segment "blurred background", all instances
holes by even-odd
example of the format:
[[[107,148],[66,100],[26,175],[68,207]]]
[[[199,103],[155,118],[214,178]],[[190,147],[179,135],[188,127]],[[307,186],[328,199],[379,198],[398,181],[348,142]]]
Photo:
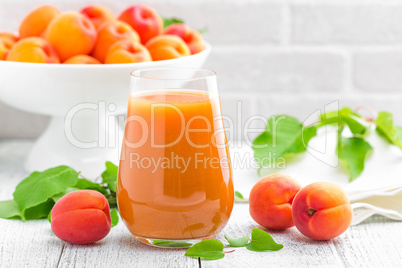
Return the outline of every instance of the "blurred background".
[[[153,0],[123,1],[101,0],[92,1],[74,0],[0,0],[0,31],[17,31],[20,22],[29,11],[42,4],[53,4],[63,11],[72,9],[78,10],[87,5],[96,3],[108,6],[117,15],[128,6],[135,3],[143,3],[151,5],[162,17],[178,17],[194,29],[209,28],[204,38],[212,45],[213,50],[205,66],[218,72],[218,80],[222,104],[223,113],[234,119],[238,127],[243,127],[249,117],[256,115],[267,117],[274,114],[284,113],[296,116],[302,120],[331,102],[339,100],[340,107],[346,105],[353,107],[362,104],[369,105],[378,110],[386,110],[394,113],[396,122],[402,125],[402,0],[395,1],[369,0],[236,0]],[[0,138],[37,137],[45,128],[49,120],[46,116],[35,115],[14,109],[0,102]],[[264,122],[254,122],[256,126],[264,126]],[[236,135],[234,139],[240,139],[242,135]]]

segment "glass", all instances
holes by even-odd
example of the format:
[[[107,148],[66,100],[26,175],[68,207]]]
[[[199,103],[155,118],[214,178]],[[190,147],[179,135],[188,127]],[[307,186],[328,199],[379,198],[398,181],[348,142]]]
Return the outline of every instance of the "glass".
[[[222,118],[215,71],[196,69],[151,69],[132,72],[128,110],[119,168],[117,189],[118,203],[121,217],[129,230],[139,241],[159,247],[187,247],[202,240],[215,237],[223,228],[229,219],[234,203],[234,195],[230,157]]]

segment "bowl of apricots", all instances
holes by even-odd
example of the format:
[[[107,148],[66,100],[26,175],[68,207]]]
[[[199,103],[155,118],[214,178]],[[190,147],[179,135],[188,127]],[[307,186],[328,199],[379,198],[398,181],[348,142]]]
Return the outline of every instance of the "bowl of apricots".
[[[118,17],[107,7],[99,5],[87,6],[78,11],[63,12],[51,5],[40,6],[33,10],[22,19],[17,33],[7,32],[0,32],[0,100],[16,108],[37,114],[50,115],[52,118],[47,129],[37,141],[26,161],[25,166],[28,171],[42,169],[61,164],[69,165],[90,175],[92,170],[101,170],[105,160],[117,161],[119,142],[109,133],[119,131],[118,120],[114,117],[126,114],[129,90],[130,73],[139,69],[180,67],[201,68],[210,53],[211,48],[200,33],[183,23],[174,23],[167,26],[151,6],[137,4],[124,9]]]

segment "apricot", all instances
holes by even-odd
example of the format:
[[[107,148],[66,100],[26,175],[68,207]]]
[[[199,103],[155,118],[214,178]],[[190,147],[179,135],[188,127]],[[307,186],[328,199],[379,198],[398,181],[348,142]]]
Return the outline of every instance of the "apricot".
[[[141,39],[141,41],[144,45],[149,40],[154,37],[163,33],[163,23],[162,19],[152,7],[142,4],[138,4],[129,7],[121,13],[118,19],[127,23],[135,30],[137,31]]]
[[[292,213],[294,222],[296,227],[303,235],[316,240],[328,240],[338,236],[347,230],[351,222],[353,214],[351,206],[347,195],[343,189],[336,184],[327,182],[316,182],[305,187],[295,196],[292,207]]]
[[[133,30],[131,26],[124,22],[115,20],[117,21],[106,22],[99,30],[98,35],[98,39],[96,43],[95,47],[92,53],[92,57],[93,56],[102,62],[104,62],[107,54],[110,48],[116,41],[123,40],[128,40],[135,41],[139,42],[140,38],[137,32]]]
[[[205,49],[205,44],[202,36],[198,31],[190,29],[191,28],[186,25],[181,23],[177,23],[170,25],[164,30],[164,34],[169,34],[178,36],[183,39],[188,46],[192,55],[200,52]]]
[[[79,12],[82,14],[92,21],[92,22],[97,30],[104,23],[108,21],[112,21],[116,19],[112,11],[108,8],[104,6],[100,5],[90,5],[85,7]]]
[[[279,230],[289,228],[294,226],[292,218],[292,202],[295,196],[301,188],[300,184],[290,176],[282,174],[272,174],[265,177],[256,183],[250,192],[249,203],[250,208],[249,209],[251,217],[259,224],[266,228]]]
[[[24,38],[33,36],[42,37],[42,35],[45,31],[50,22],[60,14],[60,11],[56,7],[49,5],[40,6],[29,13],[22,21],[20,25],[19,30],[20,38]]]
[[[42,38],[38,37],[28,37],[17,42],[10,50],[6,58],[7,61],[27,62],[38,63],[59,63],[60,61],[58,56],[56,52],[53,48],[47,41]]]
[[[15,43],[11,40],[7,38],[4,38],[0,37],[0,60],[5,60],[9,51],[12,47],[14,44]]]
[[[17,36],[11,33],[7,32],[0,32],[0,39],[7,39],[14,43],[15,43],[20,39]]]
[[[79,190],[68,194],[59,199],[51,211],[51,227],[54,234],[63,241],[75,244],[86,244],[98,241],[104,238],[109,232],[111,228],[111,221],[109,205],[107,199],[99,192],[92,190]]]
[[[128,63],[145,62],[152,61],[151,55],[148,51],[145,46],[138,42],[127,40],[122,40],[117,42],[110,48],[105,61],[106,64]]]
[[[101,62],[94,58],[90,56],[86,55],[76,55],[78,56],[74,56],[68,59],[64,62],[62,63],[67,64],[101,64]]]
[[[45,33],[45,38],[55,49],[59,55],[60,59],[64,61],[69,58],[77,55],[88,54],[91,52],[95,45],[97,36],[97,32],[92,22],[82,14],[73,11],[63,13],[50,22]]]
[[[174,35],[160,35],[153,38],[146,43],[146,47],[150,53],[153,60],[155,61],[172,59],[181,57],[191,55],[190,51],[188,47],[184,41],[180,38]]]

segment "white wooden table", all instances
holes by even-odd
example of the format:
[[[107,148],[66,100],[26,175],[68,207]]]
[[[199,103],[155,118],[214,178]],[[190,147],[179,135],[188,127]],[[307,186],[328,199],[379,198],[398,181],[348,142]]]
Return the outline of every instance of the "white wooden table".
[[[112,229],[109,235],[98,243],[80,246],[64,243],[53,235],[47,220],[41,220],[24,222],[0,219],[0,267],[142,267],[269,267],[308,267],[312,266],[333,267],[402,267],[402,222],[393,221],[379,216],[375,216],[357,226],[350,227],[348,231],[341,236],[330,241],[320,242],[313,241],[303,236],[294,228],[281,232],[269,231],[276,241],[285,245],[282,250],[275,252],[252,252],[242,248],[236,249],[235,252],[226,254],[225,258],[215,261],[202,261],[184,256],[185,249],[159,249],[142,244],[132,237],[122,222]],[[17,183],[29,174],[23,170],[23,161],[27,153],[33,144],[33,140],[0,140],[0,200],[10,199]],[[226,244],[222,234],[226,234],[233,237],[245,235],[258,225],[249,216],[247,204],[235,204],[232,216],[227,226],[217,238]]]

